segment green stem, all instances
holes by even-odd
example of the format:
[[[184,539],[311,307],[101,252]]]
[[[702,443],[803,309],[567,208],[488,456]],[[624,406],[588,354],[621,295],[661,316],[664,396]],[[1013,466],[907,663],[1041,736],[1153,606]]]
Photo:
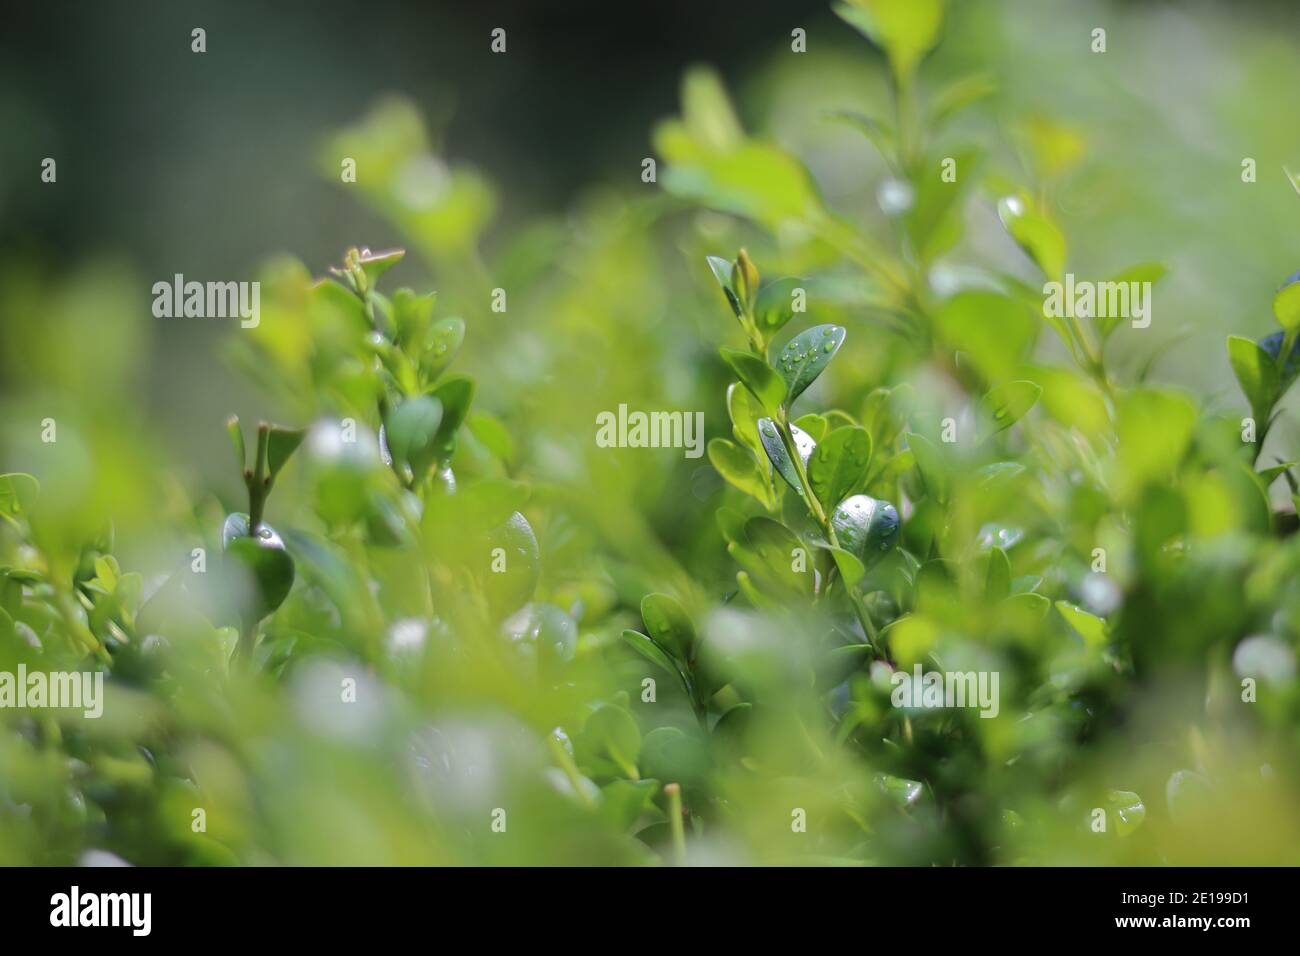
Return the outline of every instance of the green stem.
[[[671,782],[664,787],[664,792],[668,800],[668,815],[674,853],[674,862],[678,865],[685,864],[686,846],[684,828],[680,784]]]
[[[808,507],[814,518],[826,534],[830,543],[838,547],[834,531],[829,519],[811,487],[802,458],[799,453],[788,422],[786,412],[783,408],[776,422],[780,437],[797,476]]]
[[[239,638],[234,655],[235,660],[251,665],[256,644],[258,625],[257,621],[241,622]]]
[[[837,548],[839,544],[833,525],[813,491],[806,470],[789,426],[786,413],[783,409],[776,424],[783,443],[794,468],[810,511],[826,536],[828,543]],[[849,582],[845,581],[845,588],[856,615],[870,644],[878,657],[884,656],[877,644],[877,633],[861,596]]]
[[[262,520],[266,498],[269,492],[270,478],[266,473],[269,426],[263,422],[258,429],[258,441],[254,467],[251,471],[246,471],[245,476],[249,499],[249,532],[254,533]]]

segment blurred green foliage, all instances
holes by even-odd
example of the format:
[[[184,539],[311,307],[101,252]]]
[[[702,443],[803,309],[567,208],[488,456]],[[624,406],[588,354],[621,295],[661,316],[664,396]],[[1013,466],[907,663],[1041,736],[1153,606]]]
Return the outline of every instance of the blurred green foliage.
[[[317,167],[336,180],[340,155],[358,159],[358,197],[404,237],[405,253],[348,247],[329,277],[282,257],[263,269],[261,323],[228,335],[226,353],[284,425],[231,429],[240,482],[198,482],[155,436],[134,386],[149,333],[141,286],[114,263],[54,277],[16,268],[0,281],[5,314],[40,318],[3,325],[5,370],[19,386],[5,408],[0,485],[0,671],[99,669],[108,675],[104,716],[0,709],[0,864],[70,863],[96,848],[138,864],[1129,863],[1296,863],[1300,839],[1295,649],[1300,625],[1293,463],[1259,454],[1294,373],[1298,283],[1273,290],[1276,333],[1246,324],[1219,361],[1239,378],[1245,399],[1221,402],[1158,381],[1147,331],[1102,318],[1044,316],[1043,288],[1078,262],[1064,208],[1089,154],[1084,130],[1028,111],[994,123],[1000,88],[983,70],[932,81],[926,69],[956,31],[941,0],[850,0],[835,11],[885,55],[861,110],[812,102],[800,110],[876,149],[874,210],[829,200],[809,159],[775,137],[748,133],[718,76],[698,69],[683,78],[681,114],[652,131],[661,189],[596,191],[563,221],[537,222],[484,252],[498,193],[483,175],[435,156],[416,108],[393,98],[319,145]],[[600,447],[594,440],[596,416],[621,406],[706,412],[707,461],[666,449]],[[914,668],[999,674],[998,712],[893,707],[891,671]],[[406,255],[438,278],[438,295],[395,285],[385,273]],[[1167,287],[1181,277],[1144,257],[1105,274]]]

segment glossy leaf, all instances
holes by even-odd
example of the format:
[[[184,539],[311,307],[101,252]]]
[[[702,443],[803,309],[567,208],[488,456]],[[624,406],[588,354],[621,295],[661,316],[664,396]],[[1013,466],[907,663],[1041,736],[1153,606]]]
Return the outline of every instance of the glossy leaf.
[[[900,534],[900,520],[896,509],[891,503],[864,495],[854,495],[842,502],[831,514],[831,523],[840,546],[860,560],[866,570],[870,570],[897,544]]]
[[[872,436],[864,429],[856,426],[837,429],[832,432],[817,445],[808,462],[808,478],[814,493],[827,512],[831,511],[840,501],[859,490],[865,484],[872,456]]]
[[[255,594],[253,601],[243,609],[251,620],[259,620],[273,612],[281,605],[291,589],[295,575],[294,563],[288,554],[280,537],[269,525],[263,523],[252,536],[244,535],[233,537],[226,546],[224,554],[227,561],[247,572],[254,586]],[[231,514],[231,518],[242,517]]]
[[[788,394],[787,402],[790,406],[820,375],[829,364],[845,340],[846,332],[842,327],[831,325],[821,325],[809,329],[794,337],[781,351],[775,362],[785,382]]]
[[[796,469],[788,454],[778,428],[770,417],[759,420],[759,435],[768,458],[784,480],[802,496],[803,491]],[[795,448],[806,466],[816,447],[814,440],[800,429],[790,425]]]
[[[707,262],[727,301],[735,316],[740,317],[743,313],[742,306],[733,288],[733,264],[728,260],[715,256],[706,256]]]
[[[222,549],[228,548],[231,543],[238,538],[247,537],[251,534],[249,514],[241,513],[230,513],[224,521],[222,531]]]

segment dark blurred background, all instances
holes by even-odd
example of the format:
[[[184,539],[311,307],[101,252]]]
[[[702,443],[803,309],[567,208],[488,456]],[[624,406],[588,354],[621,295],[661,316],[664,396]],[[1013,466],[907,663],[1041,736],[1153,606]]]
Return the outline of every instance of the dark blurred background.
[[[672,0],[635,4],[584,1],[491,0],[445,4],[392,0],[359,3],[232,0],[221,2],[88,2],[8,3],[0,44],[0,168],[0,246],[75,256],[112,247],[126,253],[149,275],[184,271],[244,274],[271,251],[292,250],[315,269],[339,257],[337,236],[359,212],[357,202],[315,174],[312,158],[324,132],[354,120],[381,94],[397,90],[415,99],[444,143],[448,161],[469,160],[506,188],[501,196],[504,221],[562,210],[580,188],[637,165],[649,151],[652,122],[676,111],[681,70],[690,63],[710,62],[730,81],[738,80],[785,41],[794,26],[846,29],[823,3],[781,0],[714,3]],[[36,171],[44,156],[58,157],[59,189],[43,190],[19,171]],[[507,56],[490,53],[490,31],[507,29]],[[207,29],[207,53],[190,52],[192,28]]]

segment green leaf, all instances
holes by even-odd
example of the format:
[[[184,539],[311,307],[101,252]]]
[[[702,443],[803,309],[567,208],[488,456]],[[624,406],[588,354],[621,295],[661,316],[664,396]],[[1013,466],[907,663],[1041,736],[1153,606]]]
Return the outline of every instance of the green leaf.
[[[1197,408],[1186,395],[1170,390],[1138,389],[1125,394],[1119,401],[1117,424],[1121,470],[1125,492],[1134,492],[1150,481],[1166,480],[1176,471],[1189,444],[1199,419]]]
[[[739,145],[744,135],[720,77],[715,70],[704,67],[693,67],[684,74],[682,85],[682,100],[683,112],[689,132],[696,141],[710,149],[727,150]]]
[[[306,435],[306,429],[291,429],[276,425],[272,425],[269,429],[267,451],[267,464],[270,477],[274,480],[288,460],[301,444]]]
[[[746,517],[743,513],[733,508],[722,506],[715,511],[715,520],[721,534],[727,543],[736,542],[744,543],[745,539],[743,528]]]
[[[238,470],[241,474],[248,466],[244,439],[238,416],[233,415],[227,420],[226,427],[236,453]]]
[[[1107,636],[1107,626],[1104,620],[1072,604],[1062,600],[1057,600],[1055,606],[1061,615],[1089,646],[1098,646],[1105,643]]]
[[[744,310],[751,313],[760,284],[760,276],[756,266],[743,247],[734,262],[732,274],[733,289]]]
[[[827,118],[852,127],[863,133],[875,147],[880,156],[891,162],[896,150],[895,146],[896,138],[893,128],[887,121],[855,111],[847,110],[836,110],[828,113]]]
[[[675,727],[659,727],[647,734],[641,748],[640,765],[643,776],[688,787],[694,786],[704,781],[709,769],[709,756],[705,743]]]
[[[774,230],[790,220],[823,215],[825,211],[813,179],[797,158],[773,144],[746,139],[733,117],[728,117],[726,132],[718,128],[725,124],[700,119],[692,101],[694,82],[704,71],[690,71],[684,86],[683,119],[663,122],[654,131],[653,144],[664,161],[659,182],[670,193],[722,211],[752,218]],[[715,75],[708,74],[722,104],[727,100]]]
[[[850,587],[854,586],[866,575],[866,567],[857,556],[841,547],[836,547],[824,542],[816,542],[816,546],[830,553],[840,575]]]
[[[694,625],[680,603],[668,594],[652,593],[643,597],[641,604],[641,614],[646,627],[653,639],[681,660],[688,661],[692,659],[696,635]]]
[[[874,566],[897,544],[900,534],[900,520],[896,509],[891,503],[864,495],[855,495],[848,498],[836,507],[831,516],[831,524],[841,547],[859,559],[866,570]]]
[[[825,417],[815,413],[808,413],[794,420],[792,424],[798,427],[808,434],[816,442],[820,442],[830,430],[829,423]]]
[[[759,420],[759,434],[766,454],[784,480],[802,496],[803,490],[795,467],[788,455],[777,426],[770,417]],[[792,425],[790,427],[796,450],[806,465],[817,445],[812,438],[800,429]]]
[[[722,358],[731,368],[741,383],[754,395],[762,409],[770,415],[776,416],[786,399],[786,385],[782,378],[768,364],[751,353],[723,347],[720,352]]]
[[[1107,792],[1106,802],[1114,814],[1117,821],[1116,834],[1122,837],[1129,835],[1144,821],[1146,809],[1139,795],[1129,791],[1111,790]]]
[[[1167,269],[1163,264],[1151,262],[1131,266],[1112,278],[1110,282],[1116,285],[1125,286],[1131,283],[1149,283],[1153,285],[1166,274]],[[1094,317],[1094,322],[1104,342],[1113,332],[1124,318],[1121,310],[1115,310],[1115,314]]]
[[[29,509],[39,493],[40,485],[35,477],[29,474],[14,472],[0,475],[0,514],[13,516]]]
[[[722,477],[733,486],[769,507],[773,504],[770,482],[758,463],[751,454],[730,441],[722,438],[714,438],[708,443],[707,450],[710,462]]]
[[[362,249],[357,259],[358,264],[365,274],[369,284],[369,288],[373,289],[381,276],[404,258],[405,251],[401,249],[395,249],[372,252],[368,249]]]
[[[1266,488],[1274,481],[1284,473],[1296,467],[1300,462],[1294,461],[1289,461],[1258,470],[1258,476]]]
[[[445,462],[450,459],[454,451],[457,432],[467,418],[475,390],[474,382],[470,379],[462,377],[448,379],[431,393],[431,397],[441,404],[442,416],[433,441],[433,453],[436,462]]]
[[[656,811],[651,801],[660,789],[659,781],[651,779],[632,780],[616,779],[601,788],[601,814],[617,831],[627,831],[644,813]]]
[[[813,591],[814,581],[811,561],[807,562],[807,571],[794,570],[796,552],[804,549],[803,543],[796,534],[780,522],[766,516],[754,516],[745,523],[745,533],[751,553],[761,562],[748,568],[769,583],[792,590],[796,594],[810,595]],[[728,549],[739,559],[745,556],[737,549]]]
[[[624,709],[611,705],[601,705],[589,716],[584,727],[584,732],[595,750],[608,758],[630,778],[637,779],[636,764],[641,748],[641,735],[635,720]]]
[[[980,412],[991,424],[991,435],[1008,428],[1025,415],[1037,402],[1043,391],[1039,385],[1031,381],[1021,380],[999,384],[984,395],[980,402]]]
[[[413,344],[421,344],[421,340],[430,324],[437,297],[435,292],[420,296],[408,288],[400,288],[392,295],[391,308],[396,341],[404,348],[409,350]]]
[[[844,328],[833,325],[821,325],[809,329],[796,336],[783,348],[776,361],[788,390],[788,404],[792,405],[801,393],[809,387],[829,364],[845,340],[846,332]]]
[[[672,674],[680,678],[681,674],[668,651],[648,636],[632,629],[625,629],[621,635],[623,640],[638,652],[641,656]]]
[[[706,259],[715,278],[724,293],[726,299],[734,314],[738,318],[742,316],[743,310],[740,302],[733,288],[733,278],[734,266],[730,261],[716,256],[707,256]]]
[[[1041,595],[1030,592],[1013,593],[1001,603],[1000,608],[1011,621],[1025,621],[1030,627],[1035,626],[1045,619],[1052,606],[1051,602]]]
[[[1285,332],[1292,333],[1300,328],[1300,282],[1291,282],[1278,291],[1273,300],[1273,313]]]
[[[835,687],[842,683],[865,664],[872,659],[874,652],[870,644],[853,644],[837,647],[828,652],[818,663],[816,675],[816,687],[824,691]]]
[[[797,277],[786,277],[771,282],[760,290],[754,310],[754,315],[758,328],[768,337],[778,331],[790,321],[794,314],[794,293],[796,289],[802,288],[803,280]]]
[[[979,181],[979,167],[983,157],[982,150],[971,147],[944,150],[928,158],[921,168],[925,171],[914,178],[914,200],[905,215],[906,230],[912,247],[922,263],[928,263],[946,252],[960,240],[964,227],[962,199],[970,187]],[[944,162],[950,159],[955,163],[956,178],[954,182],[945,181],[942,172]]]
[[[1023,197],[1014,196],[1001,199],[998,204],[999,217],[1008,232],[1050,280],[1060,281],[1064,273],[1066,254],[1066,245],[1064,237],[1057,226],[1044,215],[1031,210]]]
[[[436,457],[436,440],[443,417],[443,407],[441,401],[431,396],[416,396],[401,403],[387,415],[384,424],[384,437],[389,453],[395,463],[408,465],[417,477],[422,476],[433,463]]]
[[[733,434],[736,440],[757,454],[761,454],[763,448],[759,437],[757,423],[763,412],[757,401],[748,389],[739,383],[730,383],[727,390],[727,401],[728,411],[733,427]]]
[[[483,590],[495,617],[500,619],[518,610],[533,596],[540,578],[540,552],[536,536],[530,524],[521,512],[514,510],[505,518],[487,531],[478,554],[476,567]],[[508,557],[507,571],[488,570],[489,564],[481,558],[499,548]],[[561,608],[552,608],[553,613],[548,613],[542,622],[564,627]],[[506,500],[495,502],[493,510],[497,513],[520,499],[509,500],[512,493],[502,493]],[[489,520],[484,516],[443,528],[453,533],[476,520],[480,522]],[[486,506],[485,502],[469,503],[469,509]],[[447,501],[470,496],[462,492]],[[542,629],[539,625],[538,634],[540,641]]]
[[[1250,339],[1238,336],[1229,336],[1227,340],[1228,353],[1231,366],[1252,409],[1252,413],[1260,425],[1266,423],[1272,408],[1280,394],[1281,386],[1277,364],[1265,349]]]
[[[225,519],[222,530],[222,546],[224,551],[232,542],[238,538],[249,536],[251,532],[249,515],[242,513],[231,513]]]
[[[450,364],[456,356],[463,342],[465,334],[465,324],[463,319],[454,316],[441,319],[433,324],[426,335],[423,352],[420,359],[420,367],[426,382],[432,383]]]
[[[809,460],[808,475],[811,487],[826,511],[831,511],[842,500],[860,489],[867,476],[872,454],[872,439],[870,433],[858,426],[836,429],[817,445]]]
[[[834,6],[835,13],[886,52],[896,77],[904,81],[913,73],[921,59],[938,42],[944,19],[944,0],[849,0]]]
[[[1300,339],[1291,345],[1284,362],[1280,357],[1285,343],[1286,333],[1279,331],[1259,339],[1257,343],[1278,365],[1280,382],[1278,398],[1290,388],[1300,374]]]
[[[225,550],[225,558],[248,573],[255,588],[252,603],[242,609],[247,618],[254,621],[260,620],[276,610],[281,605],[291,589],[295,575],[294,562],[288,554],[280,537],[271,527],[263,522],[253,536],[239,536],[230,541]]]
[[[991,382],[1022,376],[1021,365],[1041,330],[1041,309],[1037,313],[1022,300],[1000,293],[983,290],[966,290],[958,293],[939,305],[934,314],[935,329],[948,349],[961,352],[963,364],[968,360]],[[1063,325],[1060,331],[1069,334]]]
[[[903,435],[913,456],[923,484],[928,494],[940,503],[947,502],[949,493],[948,465],[943,456],[936,446],[928,439],[915,433],[908,432]]]
[[[1107,434],[1111,427],[1108,409],[1104,397],[1094,382],[1079,372],[1072,369],[1036,366],[1023,368],[1024,373],[1030,375],[1044,389],[1040,401],[1044,412],[1066,426],[1077,428],[1088,436]]]
[[[930,103],[928,126],[932,130],[940,127],[965,109],[996,92],[999,87],[991,75],[984,74],[973,74],[955,80],[938,93]]]
[[[994,547],[989,551],[985,587],[985,598],[990,602],[1007,598],[1011,592],[1011,570],[1010,563],[1005,551],[998,547]]]
[[[462,535],[467,531],[481,532],[496,528],[524,507],[529,498],[529,487],[524,483],[506,479],[488,479],[474,482],[456,490],[454,494],[429,496],[420,525],[428,533],[439,533],[456,536]]]

